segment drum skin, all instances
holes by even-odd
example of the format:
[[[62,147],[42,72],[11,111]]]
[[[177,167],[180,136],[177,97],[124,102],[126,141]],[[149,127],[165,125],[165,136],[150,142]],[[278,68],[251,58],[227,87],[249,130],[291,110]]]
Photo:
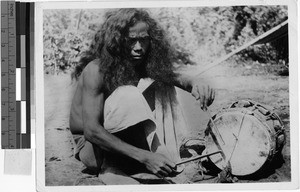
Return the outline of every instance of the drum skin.
[[[272,160],[273,156],[282,148],[283,143],[278,144],[277,139],[278,135],[276,130],[279,126],[282,132],[283,127],[279,118],[276,114],[274,115],[268,111],[264,110],[260,110],[256,105],[255,107],[245,108],[230,108],[220,112],[213,117],[213,122],[209,122],[206,132],[206,137],[207,145],[206,151],[209,153],[219,150],[223,150],[223,155],[219,154],[213,155],[208,158],[220,169],[222,169],[228,165],[228,161],[231,168],[232,174],[238,176],[244,176],[253,174],[262,168],[268,161]],[[266,111],[266,114],[262,114]]]

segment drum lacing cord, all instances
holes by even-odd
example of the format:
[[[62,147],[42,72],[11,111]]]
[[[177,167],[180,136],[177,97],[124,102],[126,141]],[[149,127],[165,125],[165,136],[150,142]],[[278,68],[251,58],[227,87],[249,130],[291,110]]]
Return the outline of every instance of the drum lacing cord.
[[[276,137],[280,135],[285,133],[284,127],[282,125],[280,129],[276,131],[275,136]]]
[[[257,103],[253,106],[255,111],[255,109],[256,109],[262,113],[262,114],[266,116],[266,120],[270,120],[268,119],[274,120],[278,120],[280,124],[280,127],[277,131],[276,129],[275,137],[276,137],[281,134],[284,133],[284,126],[282,121],[279,117],[274,111],[270,111],[263,106]],[[268,111],[270,114],[267,115],[262,112],[259,108],[260,107],[261,107]]]
[[[275,120],[275,119],[279,121],[282,126],[283,124],[283,123],[277,114],[272,110],[270,110],[261,105],[257,103],[253,105],[254,109],[253,110],[257,109],[257,110],[265,116],[267,120],[270,119]],[[262,110],[262,109],[266,111],[268,111],[264,113]],[[268,113],[270,114],[267,114]]]

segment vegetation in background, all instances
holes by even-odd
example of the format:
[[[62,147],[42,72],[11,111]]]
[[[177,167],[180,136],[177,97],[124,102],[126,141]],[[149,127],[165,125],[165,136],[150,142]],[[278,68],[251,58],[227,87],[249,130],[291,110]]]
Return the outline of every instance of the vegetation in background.
[[[206,65],[221,57],[253,39],[281,23],[287,19],[287,6],[237,6],[235,7],[208,7],[147,9],[166,31],[170,39],[177,49],[184,54],[189,54],[192,61],[182,61],[188,64]],[[44,71],[48,74],[56,74],[72,70],[79,60],[81,52],[88,48],[98,27],[103,21],[103,16],[107,10],[99,9],[95,10],[44,10],[44,23],[43,27],[44,33]],[[283,66],[288,69],[288,45],[287,36],[277,41],[263,45],[251,46],[234,57],[238,63],[253,61],[262,65],[270,65]]]
[[[266,7],[262,6],[249,7],[245,6],[239,6],[237,7],[232,7],[232,11],[234,12],[235,26],[232,38],[228,41],[228,45],[226,47],[231,47],[229,45],[241,46],[244,43],[269,30],[278,25],[287,19],[287,7],[277,6],[271,6]],[[278,73],[282,75],[288,74],[288,36],[285,36],[277,40],[266,44],[261,45],[251,46],[237,55],[239,60],[240,59],[243,61],[251,59],[252,60],[264,64],[271,64],[279,66],[283,70],[279,70]]]

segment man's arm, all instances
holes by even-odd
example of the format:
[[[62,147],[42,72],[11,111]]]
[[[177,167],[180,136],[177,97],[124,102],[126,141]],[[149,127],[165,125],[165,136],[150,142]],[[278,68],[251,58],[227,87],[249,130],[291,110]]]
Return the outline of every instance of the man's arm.
[[[193,86],[194,81],[193,74],[191,74],[192,68],[193,67],[189,66],[176,65],[175,70],[176,78],[174,83],[175,85],[176,86],[186,91],[191,93]]]
[[[199,100],[201,109],[206,110],[208,106],[210,106],[213,102],[215,97],[215,93],[214,89],[211,88],[209,84],[207,84],[203,78],[196,78],[196,72],[198,71],[198,67],[196,66],[188,66],[184,65],[184,66],[180,65],[179,67],[178,64],[175,68],[175,73],[177,76],[175,80],[174,85],[190,93],[194,96],[197,101]]]
[[[133,146],[123,141],[117,137],[106,131],[102,125],[103,123],[104,94],[101,90],[103,86],[103,79],[99,72],[99,67],[95,64],[91,63],[83,70],[83,95],[82,99],[83,110],[83,114],[84,134],[86,139],[92,143],[93,143],[105,150],[128,156],[146,165],[149,170],[155,174],[161,176],[165,176],[169,174],[173,170],[169,167],[174,167],[175,165],[165,157],[161,155],[155,154],[150,152]]]

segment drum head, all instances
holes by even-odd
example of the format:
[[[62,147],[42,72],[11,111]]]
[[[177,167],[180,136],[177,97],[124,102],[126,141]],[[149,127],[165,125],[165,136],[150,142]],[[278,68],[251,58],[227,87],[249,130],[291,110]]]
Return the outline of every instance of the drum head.
[[[247,114],[237,109],[230,110],[217,114],[214,120],[214,124],[210,122],[208,126],[212,134],[207,134],[207,153],[211,153],[220,149],[224,152],[225,160],[220,153],[209,157],[214,164],[219,168],[222,169],[227,166],[228,159],[230,163],[233,175],[240,176],[245,176],[256,172],[261,168],[268,158],[273,145],[268,127],[251,114]]]

